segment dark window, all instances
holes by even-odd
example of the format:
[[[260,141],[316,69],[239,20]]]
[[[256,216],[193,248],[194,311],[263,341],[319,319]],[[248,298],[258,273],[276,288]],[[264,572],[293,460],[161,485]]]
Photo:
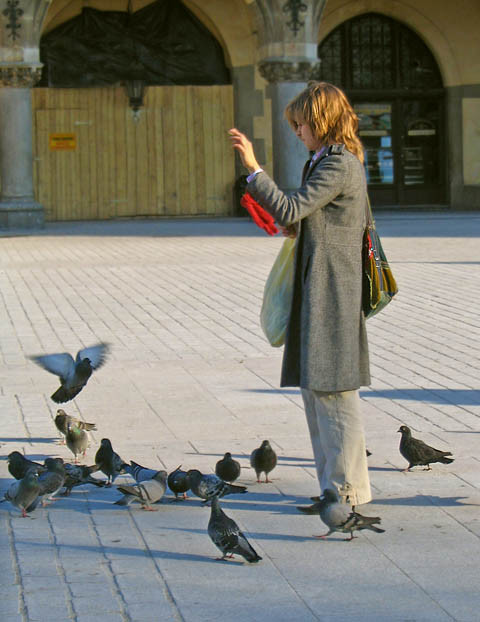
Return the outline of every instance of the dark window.
[[[417,34],[397,21],[375,13],[369,13],[347,21],[331,32],[319,46],[318,55],[322,62],[321,67],[322,79],[347,89],[367,89],[371,90],[390,89],[424,90],[442,88],[442,81],[433,55]]]

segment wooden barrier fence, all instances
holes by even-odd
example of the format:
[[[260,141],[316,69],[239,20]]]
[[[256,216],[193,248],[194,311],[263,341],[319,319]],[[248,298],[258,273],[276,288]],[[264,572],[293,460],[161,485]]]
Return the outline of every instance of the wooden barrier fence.
[[[34,176],[37,200],[44,205],[47,220],[74,220],[143,217],[225,216],[233,214],[234,157],[226,131],[233,126],[233,86],[163,87],[147,87],[144,105],[136,122],[124,88],[57,89],[33,88],[34,142]]]

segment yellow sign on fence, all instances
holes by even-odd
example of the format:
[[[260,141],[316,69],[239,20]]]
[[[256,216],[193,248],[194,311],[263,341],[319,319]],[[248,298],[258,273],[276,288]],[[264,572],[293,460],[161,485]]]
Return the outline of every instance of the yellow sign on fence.
[[[49,135],[49,147],[51,151],[62,150],[76,150],[76,133],[53,133]]]

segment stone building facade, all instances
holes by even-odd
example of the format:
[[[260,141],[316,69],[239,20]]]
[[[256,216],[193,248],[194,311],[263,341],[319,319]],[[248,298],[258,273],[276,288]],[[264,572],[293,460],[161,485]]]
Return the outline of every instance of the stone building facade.
[[[360,118],[360,134],[366,150],[367,175],[373,204],[400,209],[411,206],[439,206],[457,210],[480,208],[480,4],[475,0],[458,0],[454,3],[418,0],[157,0],[158,7],[182,5],[219,44],[230,79],[221,96],[224,116],[214,115],[217,123],[232,122],[253,139],[260,161],[284,189],[296,188],[306,153],[282,117],[285,104],[311,79],[324,79],[344,87]],[[55,157],[77,157],[55,155],[52,145],[59,128],[48,126],[49,95],[43,91],[58,88],[47,83],[38,87],[42,69],[41,48],[47,36],[88,10],[134,14],[149,6],[149,1],[89,0],[0,0],[0,227],[41,226],[44,219],[73,218],[66,212],[55,212],[56,193],[39,189]],[[216,184],[222,187],[212,212],[197,210],[196,214],[230,215],[236,213],[235,184],[243,173],[240,164],[222,152],[217,154],[225,169]],[[140,134],[142,125],[155,112],[157,123],[167,102],[160,91],[152,91],[127,121],[136,123],[125,130],[127,137]],[[160,189],[141,199],[145,204],[137,214],[125,211],[123,215],[170,216]],[[197,187],[179,201],[177,189],[170,192],[177,197],[175,215],[189,216],[196,197]],[[117,84],[97,84],[96,88],[115,91],[116,105],[132,106],[132,98],[122,103]],[[100,209],[96,212],[76,211],[75,218],[108,217],[116,213]],[[44,160],[39,146],[39,122],[50,141]],[[155,82],[151,89],[174,88],[174,81]],[[102,188],[99,201],[121,202]],[[69,111],[80,109],[81,96],[70,98]],[[67,133],[78,156],[82,158],[73,132]],[[208,85],[204,81],[200,97],[208,101]],[[161,154],[159,146],[147,141],[147,148]],[[157,161],[145,183],[161,169]],[[86,111],[79,124],[93,124]],[[192,137],[185,137],[186,149],[192,151]],[[188,182],[188,176],[177,181],[182,189]],[[127,161],[137,156],[139,150],[126,154]],[[216,136],[228,128],[207,131]],[[195,112],[184,100],[193,120]],[[134,71],[126,82],[135,83]],[[102,176],[96,176],[95,183],[100,185]],[[161,142],[165,128],[157,136]]]

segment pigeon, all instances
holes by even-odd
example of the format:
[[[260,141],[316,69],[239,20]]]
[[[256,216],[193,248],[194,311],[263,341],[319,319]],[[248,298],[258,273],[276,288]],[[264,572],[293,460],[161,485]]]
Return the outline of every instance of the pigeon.
[[[17,451],[13,451],[8,456],[8,469],[10,473],[15,479],[20,480],[25,476],[27,472],[31,470],[37,474],[46,470],[44,466],[36,462],[30,460]]]
[[[324,538],[337,531],[344,533],[350,533],[350,537],[346,540],[351,541],[354,537],[352,532],[366,529],[381,533],[386,531],[374,525],[381,523],[381,517],[366,517],[352,510],[348,505],[339,503],[335,492],[331,489],[327,488],[324,492],[323,497],[312,497],[316,502],[310,506],[296,508],[301,512],[305,514],[319,514],[322,521],[329,527],[329,531],[323,535],[314,537]]]
[[[71,423],[77,426],[77,427],[86,431],[96,430],[96,424],[92,423],[88,423],[69,415],[62,409],[58,409],[57,414],[54,421],[57,428],[62,435],[66,436],[68,427],[68,423]]]
[[[141,466],[141,465],[131,460],[129,465],[124,466],[126,472],[130,474],[134,478],[137,483],[144,481],[153,479],[160,471]]]
[[[272,448],[268,440],[264,440],[259,448],[253,450],[250,457],[250,463],[256,474],[258,483],[261,483],[260,478],[261,473],[265,472],[265,483],[271,483],[271,480],[268,479],[268,475],[275,467],[277,463],[277,456],[275,452]]]
[[[23,478],[18,481],[13,482],[5,493],[3,501],[8,501],[21,510],[23,518],[27,516],[27,511],[33,511],[38,503],[40,487],[38,480],[38,476],[33,470],[29,470]]]
[[[440,462],[444,464],[451,464],[455,459],[447,457],[453,454],[449,451],[444,451],[438,450],[426,444],[422,441],[412,437],[410,428],[404,425],[402,425],[397,432],[400,432],[402,435],[399,448],[401,455],[409,462],[409,466],[404,471],[409,471],[414,466],[422,465],[428,468],[424,470],[431,470],[430,463]]]
[[[69,496],[73,488],[85,484],[91,484],[100,487],[105,487],[105,481],[96,479],[92,477],[92,473],[97,472],[100,468],[96,465],[91,466],[81,465],[77,465],[66,463],[64,465],[66,475],[64,483],[65,489],[62,496]]]
[[[118,491],[125,495],[114,503],[118,505],[128,505],[132,502],[140,502],[143,510],[154,511],[150,504],[156,503],[161,500],[166,491],[167,479],[167,472],[163,470],[156,472],[152,479],[143,480],[142,482],[134,485],[127,485],[117,486]]]
[[[61,387],[51,395],[51,399],[57,403],[63,403],[72,400],[83,388],[92,374],[93,370],[99,369],[105,362],[109,346],[105,343],[100,343],[78,351],[75,361],[69,353],[60,353],[45,355],[36,355],[29,358],[48,371],[60,377]]]
[[[187,474],[189,478],[191,490],[197,496],[203,499],[205,504],[214,497],[218,497],[220,498],[229,494],[243,494],[247,492],[247,488],[244,486],[240,486],[227,483],[214,474],[203,474],[197,470],[189,470]]]
[[[43,508],[47,505],[46,501],[51,500],[59,490],[63,487],[66,474],[63,461],[61,458],[46,458],[44,462],[47,471],[42,472],[38,477],[39,491],[38,495],[41,500],[42,506]],[[30,508],[26,508],[28,513]]]
[[[239,476],[241,471],[241,467],[239,462],[233,459],[230,452],[226,452],[222,460],[219,460],[216,464],[215,471],[216,475],[222,479],[227,482],[232,482],[236,480]]]
[[[95,462],[99,467],[100,470],[107,476],[108,480],[106,486],[110,486],[114,481],[118,475],[125,472],[127,465],[115,451],[114,451],[110,440],[106,438],[101,440],[101,444],[95,455]]]
[[[210,519],[208,525],[208,533],[212,541],[222,553],[222,560],[228,557],[233,558],[234,554],[241,555],[248,563],[256,563],[262,559],[253,548],[234,520],[227,516],[220,507],[220,503],[216,495],[212,498]]]
[[[187,498],[186,492],[190,489],[190,482],[189,477],[186,471],[181,470],[181,465],[174,470],[168,476],[167,482],[170,489],[175,495],[175,502],[179,499],[178,495],[181,494],[183,499]]]
[[[78,427],[74,424],[69,422],[67,425],[67,429],[66,440],[67,447],[71,450],[74,455],[74,462],[77,463],[77,454],[83,454],[85,457],[86,451],[89,445],[89,436],[87,431]]]

